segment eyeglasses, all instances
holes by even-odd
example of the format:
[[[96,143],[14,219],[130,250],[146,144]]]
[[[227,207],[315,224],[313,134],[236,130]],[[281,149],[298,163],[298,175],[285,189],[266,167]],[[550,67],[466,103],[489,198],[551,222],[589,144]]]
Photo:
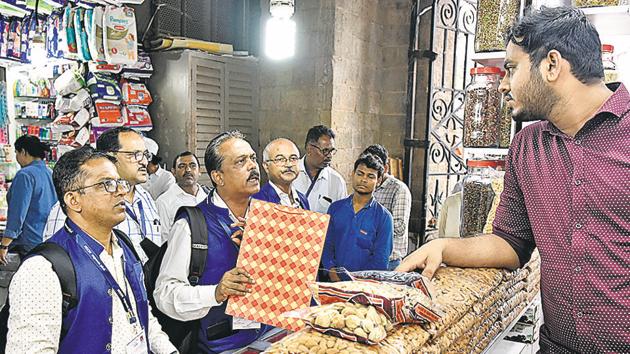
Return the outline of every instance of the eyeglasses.
[[[290,162],[291,164],[295,164],[301,159],[297,156],[293,155],[288,158],[288,159],[284,156],[280,156],[274,159],[270,159],[265,162],[271,162],[278,166],[286,165],[287,162]]]
[[[71,190],[68,192],[74,192],[102,185],[106,192],[111,193],[115,193],[119,187],[126,193],[130,191],[131,187],[128,181],[123,179],[117,179],[119,180],[111,179],[106,179],[106,180],[90,185]]]
[[[118,153],[122,153],[132,157],[136,160],[134,161],[141,161],[144,157],[149,161],[152,159],[153,155],[148,150],[142,151],[123,151],[119,150],[117,151],[115,150],[111,152]]]
[[[310,145],[316,148],[322,155],[327,156],[334,156],[337,152],[338,150],[335,148],[329,148],[323,149],[316,145],[311,143]]]

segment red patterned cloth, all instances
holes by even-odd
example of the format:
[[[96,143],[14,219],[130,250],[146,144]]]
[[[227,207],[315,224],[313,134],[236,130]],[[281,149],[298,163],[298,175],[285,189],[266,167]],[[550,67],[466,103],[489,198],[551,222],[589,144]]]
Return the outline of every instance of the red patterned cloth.
[[[232,297],[228,302],[226,313],[232,315],[294,331],[302,329],[304,325],[302,321],[294,318],[286,318],[281,315],[285,312],[310,306],[311,295],[308,284],[315,281],[320,261],[329,220],[329,215],[284,206],[252,199],[248,215],[247,224],[243,237],[237,265],[251,274],[255,281],[251,294],[241,297]]]

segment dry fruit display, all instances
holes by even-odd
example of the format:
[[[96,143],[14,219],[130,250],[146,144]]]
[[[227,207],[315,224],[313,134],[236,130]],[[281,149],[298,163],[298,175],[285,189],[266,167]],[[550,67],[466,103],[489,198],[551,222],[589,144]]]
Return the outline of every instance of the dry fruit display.
[[[497,179],[501,179],[504,177],[496,172],[499,166],[504,166],[504,162],[495,160],[470,160],[467,162],[468,172],[463,181],[462,196],[462,209],[460,215],[461,219],[460,228],[460,237],[471,237],[476,235],[482,233],[494,200],[496,195],[492,186],[492,182]]]
[[[499,126],[501,114],[501,104],[502,96],[498,89],[503,71],[497,67],[479,67],[470,69],[472,80],[465,90],[464,115],[464,123],[463,146],[466,148],[492,148],[498,146],[499,138]]]
[[[521,0],[479,0],[477,8],[477,26],[475,36],[475,51],[479,52],[500,51],[505,50],[506,36],[513,23],[517,20],[521,6]]]
[[[605,77],[604,79],[605,83],[610,83],[618,81],[618,74],[616,70],[616,65],[614,59],[614,46],[609,44],[603,44],[601,48],[602,52],[602,61],[604,69],[604,73]]]
[[[351,272],[342,267],[337,272],[343,281],[345,275],[351,281],[375,281],[398,285],[408,286],[419,289],[421,291],[430,298],[432,299],[434,288],[429,279],[418,273],[412,272],[382,271],[374,270]]]
[[[380,312],[384,313],[393,324],[406,323],[431,323],[439,320],[443,314],[439,306],[418,289],[410,287],[376,282],[360,281],[345,281],[333,283],[311,283],[311,291],[316,302],[321,305],[339,302],[350,302],[377,307]]]
[[[285,314],[285,316],[292,317],[297,317],[301,319],[310,327],[319,332],[352,341],[371,345],[378,344],[387,337],[387,332],[393,330],[393,325],[383,313],[379,313],[375,307],[349,303],[334,303],[326,305],[307,308],[298,310]]]

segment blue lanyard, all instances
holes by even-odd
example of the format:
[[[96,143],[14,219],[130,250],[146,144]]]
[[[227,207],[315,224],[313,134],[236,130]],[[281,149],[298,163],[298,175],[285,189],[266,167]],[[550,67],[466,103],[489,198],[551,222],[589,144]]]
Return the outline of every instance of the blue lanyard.
[[[138,202],[138,206],[140,210],[140,221],[139,221],[137,216],[133,210],[127,206],[124,208],[126,208],[126,212],[132,219],[135,223],[139,225],[142,237],[146,239],[146,230],[144,214],[143,208],[141,199]]]
[[[74,231],[70,226],[66,225],[67,229],[71,230],[72,233],[76,234],[76,240],[80,247],[89,257],[91,261],[95,264],[111,287],[120,299],[128,317],[130,325],[136,323],[136,317],[133,311],[133,308],[127,291],[124,292],[100,258],[96,254],[94,251],[85,240],[83,233]],[[123,253],[123,274],[126,263],[125,258]],[[122,279],[125,283],[125,287],[127,290],[126,280]]]

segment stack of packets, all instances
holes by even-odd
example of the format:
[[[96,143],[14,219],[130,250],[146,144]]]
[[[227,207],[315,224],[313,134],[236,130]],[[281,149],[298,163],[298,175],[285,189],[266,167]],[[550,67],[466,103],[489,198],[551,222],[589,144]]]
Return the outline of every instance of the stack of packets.
[[[442,267],[436,273],[434,279],[430,282],[415,273],[375,272],[359,272],[352,282],[328,283],[317,283],[313,285],[314,298],[321,304],[332,303],[331,305],[299,310],[286,315],[300,315],[307,324],[307,328],[292,334],[268,349],[269,353],[438,353],[480,353],[525,310],[530,298],[529,289],[538,289],[528,283],[531,272],[539,261],[536,251],[529,264],[519,270],[511,271],[498,269]],[[400,280],[408,276],[417,280],[414,286],[401,285]],[[332,302],[331,298],[345,299],[351,304]],[[371,279],[359,279],[362,273],[371,273]],[[395,284],[387,283],[385,278],[395,279]],[[419,292],[408,291],[411,287]],[[394,302],[386,301],[396,297]],[[419,289],[425,286],[427,291]],[[383,330],[388,334],[384,337]]]
[[[51,127],[54,133],[63,133],[58,145],[59,153],[62,154],[66,151],[82,146],[89,142],[90,136],[90,129],[88,124],[93,114],[93,106],[92,101],[80,64],[75,64],[54,80],[54,87],[57,94],[55,104],[55,108],[57,115]]]

